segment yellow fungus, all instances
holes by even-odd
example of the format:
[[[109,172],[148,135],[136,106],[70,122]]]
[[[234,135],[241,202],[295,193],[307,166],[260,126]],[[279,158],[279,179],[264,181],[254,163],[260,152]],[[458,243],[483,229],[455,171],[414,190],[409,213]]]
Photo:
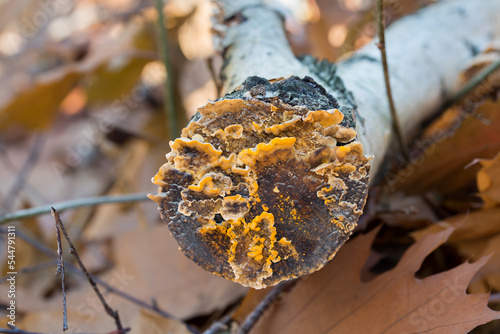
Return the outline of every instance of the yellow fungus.
[[[291,150],[296,141],[296,138],[290,137],[285,137],[281,138],[276,138],[272,139],[269,143],[263,143],[257,144],[256,148],[243,149],[238,155],[238,160],[245,164],[250,166],[254,166],[256,162],[262,160],[267,156],[272,156],[276,151],[285,149],[286,150]]]
[[[312,121],[317,122],[323,126],[326,127],[339,124],[342,122],[344,115],[337,109],[332,110],[320,110],[310,111],[307,116],[304,120],[307,121]]]
[[[242,137],[243,133],[243,126],[239,124],[233,124],[235,125],[226,126],[228,127],[224,128],[224,133],[228,136],[230,136],[236,139],[238,139]]]
[[[252,122],[253,130],[256,132],[260,133],[262,130],[261,131],[261,126],[258,124],[254,122]]]
[[[220,193],[220,189],[218,188],[214,185],[212,177],[208,176],[207,176],[200,181],[198,185],[192,185],[188,186],[188,189],[198,192],[203,192],[208,195],[216,195]]]
[[[215,156],[217,157],[221,155],[222,151],[215,149],[215,148],[212,144],[208,143],[203,143],[193,139],[179,138],[176,139],[176,140],[172,142],[171,140],[170,145],[172,149],[172,150],[176,151],[180,149],[182,147],[189,147],[206,153],[210,155]]]
[[[291,243],[292,242],[286,239],[287,238],[282,237],[278,242],[283,245],[290,245]]]

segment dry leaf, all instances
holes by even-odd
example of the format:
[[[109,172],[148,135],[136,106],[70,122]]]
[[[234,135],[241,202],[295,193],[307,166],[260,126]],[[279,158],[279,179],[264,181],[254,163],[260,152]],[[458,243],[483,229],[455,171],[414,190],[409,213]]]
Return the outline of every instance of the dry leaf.
[[[500,149],[500,113],[498,113],[500,102],[486,101],[470,116],[462,112],[458,116],[461,122],[460,126],[454,125],[455,133],[449,134],[450,125],[445,122],[445,129],[437,128],[426,138],[416,141],[416,148],[410,153],[410,165],[400,169],[397,174],[387,173],[386,179],[393,189],[397,188],[411,194],[418,194],[430,189],[438,189],[444,193],[451,193],[474,181],[479,166],[473,166],[466,168],[474,159],[483,158],[490,158],[496,155]],[[446,113],[443,118],[450,117]]]
[[[492,290],[500,291],[500,266],[498,265],[500,262],[500,235],[497,234],[491,237],[474,240],[467,242],[457,242],[453,244],[464,258],[478,258],[482,256],[490,256],[488,261],[478,272],[475,276],[476,280],[469,291],[473,292],[488,292]]]
[[[144,310],[140,310],[136,316],[131,326],[130,334],[145,334],[143,333],[152,334],[191,334],[191,332],[187,329],[186,325],[172,319],[162,317]]]
[[[69,329],[66,333],[108,333],[117,329],[114,320],[105,312],[103,307],[87,282],[87,288],[84,293],[78,301],[74,301],[71,296],[68,296],[68,325]],[[16,320],[16,326],[25,330],[46,333],[62,333],[62,309],[52,309],[43,310],[36,312],[29,312],[21,320]],[[106,295],[106,300],[113,309],[117,309],[124,327],[130,327],[132,320],[139,312],[139,307],[113,295]],[[59,297],[59,305],[63,304],[61,298]]]
[[[278,306],[260,322],[252,333],[399,333],[465,333],[481,324],[500,318],[500,313],[487,308],[488,294],[467,295],[465,291],[475,273],[488,259],[483,258],[475,263],[465,263],[451,270],[421,279],[416,279],[415,274],[419,269],[425,257],[446,240],[454,229],[450,228],[441,232],[429,235],[410,247],[393,270],[386,272],[367,282],[360,281],[360,273],[370,252],[370,246],[375,235],[359,236],[342,248],[336,258],[322,270],[312,275],[298,284],[295,290],[283,298],[282,304]]]
[[[161,308],[179,318],[184,318],[208,313],[219,307],[224,307],[242,295],[246,289],[236,284],[211,274],[205,271],[186,258],[178,249],[178,245],[169,234],[167,227],[162,224],[148,230],[140,231],[135,231],[121,235],[115,239],[114,248],[116,271],[125,270],[128,276],[132,277],[130,283],[125,287],[128,293],[144,300],[155,298]]]
[[[477,173],[477,183],[480,195],[484,203],[484,208],[489,208],[494,206],[500,203],[500,154],[497,154],[497,156],[490,160],[481,160],[480,163],[482,166],[481,170]]]
[[[410,233],[415,240],[420,240],[426,236],[433,233],[438,233],[450,227],[454,228],[454,231],[449,238],[447,242],[455,247],[460,255],[465,259],[470,258],[477,259],[483,256],[490,256],[489,260],[480,268],[475,276],[474,284],[471,285],[470,291],[477,292],[484,292],[491,291],[491,289],[500,290],[500,268],[498,264],[500,261],[500,208],[485,209],[470,213],[454,216],[436,224],[434,224],[425,229],[420,230]]]
[[[492,209],[482,210],[464,214],[457,215],[449,218],[441,222],[432,225],[425,229],[416,231],[410,234],[415,240],[419,240],[423,237],[431,233],[441,231],[451,226],[455,229],[452,235],[450,236],[449,241],[453,241],[472,240],[489,236],[500,233],[500,208],[494,208]]]

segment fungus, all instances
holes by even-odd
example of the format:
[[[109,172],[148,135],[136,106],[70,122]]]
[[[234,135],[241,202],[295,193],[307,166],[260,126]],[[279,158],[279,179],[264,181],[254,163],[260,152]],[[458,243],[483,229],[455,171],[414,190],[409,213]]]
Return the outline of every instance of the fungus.
[[[328,94],[309,78],[290,77],[269,82],[261,78],[251,78],[230,94],[199,109],[197,114],[183,131],[181,137],[170,143],[171,149],[166,162],[152,181],[159,186],[158,194],[149,197],[159,203],[159,211],[185,255],[208,271],[247,286],[261,288],[314,272],[325,265],[352,233],[365,203],[369,170],[368,158],[363,155],[362,145],[355,140],[356,134],[353,123],[343,123],[344,116],[334,98],[329,95],[323,98],[331,104],[311,105],[318,95]]]

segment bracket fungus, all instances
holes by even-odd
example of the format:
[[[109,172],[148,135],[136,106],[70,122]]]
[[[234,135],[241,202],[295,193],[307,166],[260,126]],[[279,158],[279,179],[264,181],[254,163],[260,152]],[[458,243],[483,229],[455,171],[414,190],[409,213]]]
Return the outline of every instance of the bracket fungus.
[[[311,78],[293,77],[269,81],[258,77],[250,77],[230,94],[199,109],[180,137],[170,143],[171,152],[167,154],[167,163],[163,165],[152,181],[159,186],[159,194],[149,196],[158,203],[160,213],[185,255],[205,269],[215,274],[249,287],[261,288],[314,272],[331,260],[353,231],[365,203],[370,165],[356,136],[353,116],[344,117],[336,100]]]

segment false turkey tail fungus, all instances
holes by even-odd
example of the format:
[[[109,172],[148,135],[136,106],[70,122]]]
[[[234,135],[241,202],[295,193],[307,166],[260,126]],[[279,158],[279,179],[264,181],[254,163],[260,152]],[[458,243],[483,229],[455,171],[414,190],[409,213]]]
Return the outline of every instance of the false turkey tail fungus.
[[[258,77],[250,77],[230,94],[199,109],[187,127],[183,129],[181,137],[170,143],[172,151],[167,154],[167,161],[152,181],[159,186],[159,194],[149,196],[158,203],[161,215],[186,256],[208,271],[252,288],[261,288],[314,272],[324,266],[350,236],[362,211],[367,194],[368,176],[370,166],[356,137],[352,117],[344,117],[336,100],[310,78],[293,77],[269,81]]]

